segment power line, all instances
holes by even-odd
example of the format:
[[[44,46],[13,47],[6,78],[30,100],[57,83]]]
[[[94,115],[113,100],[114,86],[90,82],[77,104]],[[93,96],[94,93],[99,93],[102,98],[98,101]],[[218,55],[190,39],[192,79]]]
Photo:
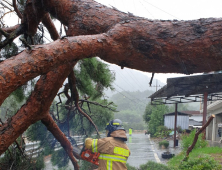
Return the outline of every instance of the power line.
[[[133,100],[129,98],[121,92],[115,89],[115,91],[116,91],[122,95],[123,96],[130,100],[132,102],[138,105],[139,107],[139,105],[143,106],[141,104],[136,102]],[[147,104],[146,103],[146,105],[147,105]]]
[[[116,84],[114,82],[115,85],[124,91],[131,97],[136,99],[137,100],[138,100],[144,104],[146,105],[148,105],[139,99],[133,96],[132,96],[128,93],[122,88]],[[126,97],[126,96],[125,95],[125,97]],[[131,100],[131,99],[130,98],[130,100]]]
[[[148,0],[142,0],[145,2],[154,7],[167,14],[179,20],[179,18],[169,13],[154,5],[149,2],[146,1]]]
[[[155,18],[151,12],[147,9],[145,5],[142,5],[144,4],[140,1],[139,1],[141,4],[145,9],[151,16],[153,19]]]
[[[141,90],[142,89],[144,88],[141,88],[140,83],[139,84],[138,80],[136,80],[133,76],[131,70],[129,70],[131,73],[128,73],[127,69],[126,71],[135,83],[140,86]]]
[[[109,70],[115,73],[116,76],[116,73],[118,73],[119,76],[121,76],[121,79],[126,82],[127,82],[128,86],[130,84],[131,87],[134,88],[136,87],[134,86],[133,85],[133,84],[129,82],[123,74],[119,71],[120,72],[114,72],[116,71]]]

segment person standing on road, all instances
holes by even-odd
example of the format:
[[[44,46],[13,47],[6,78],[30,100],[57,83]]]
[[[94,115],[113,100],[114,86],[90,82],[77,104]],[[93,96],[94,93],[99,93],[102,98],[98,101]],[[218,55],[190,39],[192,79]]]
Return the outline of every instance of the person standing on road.
[[[132,128],[129,128],[129,136],[132,136]]]
[[[98,170],[127,170],[126,163],[128,158],[130,154],[130,151],[128,147],[125,142],[127,139],[126,133],[121,120],[117,119],[114,119],[108,123],[105,129],[106,129],[106,133],[107,137],[106,138],[98,139],[87,138],[85,141],[85,147],[93,152],[95,152],[100,153],[99,158],[99,165]]]

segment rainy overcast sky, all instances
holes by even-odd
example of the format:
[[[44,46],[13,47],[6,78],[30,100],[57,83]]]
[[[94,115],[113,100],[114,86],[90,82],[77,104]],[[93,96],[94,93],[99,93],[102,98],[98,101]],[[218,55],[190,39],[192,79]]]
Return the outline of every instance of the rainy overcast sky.
[[[172,19],[183,20],[191,20],[203,18],[211,18],[209,17],[218,18],[222,18],[222,0],[95,0],[98,2],[105,5],[110,7],[112,6],[120,10],[120,11],[133,13],[134,15],[151,19],[174,20]],[[154,78],[158,79],[164,83],[166,83],[166,79],[172,77],[177,77],[186,76],[183,74],[155,74]],[[151,77],[151,73],[142,72],[150,77]]]

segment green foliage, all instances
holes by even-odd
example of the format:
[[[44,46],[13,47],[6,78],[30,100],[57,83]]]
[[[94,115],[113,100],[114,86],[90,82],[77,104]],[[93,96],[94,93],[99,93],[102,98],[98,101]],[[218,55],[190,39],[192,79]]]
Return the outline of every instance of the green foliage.
[[[141,122],[143,120],[141,115],[139,114],[134,110],[127,110],[129,109],[121,111],[120,111],[116,113],[115,114],[115,118],[117,118],[123,121],[124,122],[134,123]]]
[[[173,170],[169,168],[165,165],[151,161],[149,161],[145,164],[140,165],[140,167],[138,168],[136,168],[132,166],[127,163],[126,166],[127,166],[127,170]]]
[[[147,163],[140,166],[139,170],[172,170],[169,168],[165,165],[151,161],[148,161]]]
[[[191,160],[195,159],[199,157],[201,156],[199,155],[209,154],[207,155],[212,154],[216,154],[220,153],[221,155],[222,151],[222,148],[216,147],[205,147],[203,148],[197,148],[192,150],[192,152],[190,152],[188,159],[188,161]],[[184,151],[179,154],[175,156],[168,161],[168,166],[172,169],[178,170],[179,168],[179,166],[182,160],[183,160],[186,153],[185,151]]]
[[[18,48],[16,44],[12,42],[10,46],[9,44],[4,47],[1,51],[1,55],[0,55],[2,59],[6,59],[11,57],[17,54],[18,54]]]
[[[181,126],[178,126],[177,128],[177,132],[180,133],[184,132],[183,131]]]
[[[117,104],[117,110],[120,112],[115,113],[114,117],[122,120],[124,124],[124,126],[127,130],[130,126],[131,127],[135,130],[143,130],[145,129],[145,125],[143,119],[143,114],[146,106],[147,100],[147,95],[148,97],[151,93],[152,95],[152,91],[147,90],[142,92],[138,91],[132,92],[128,91],[124,91],[120,93],[114,94],[111,98],[112,101],[116,104]]]
[[[117,108],[118,111],[123,111],[127,110],[136,112],[137,115],[143,115],[146,106],[147,100],[147,95],[148,97],[151,93],[152,95],[152,91],[146,90],[147,91],[139,92],[141,91],[132,92],[128,91],[124,91],[120,93],[114,94],[111,98],[111,99],[114,103],[118,105]]]
[[[138,169],[132,166],[127,163],[126,166],[127,166],[127,170],[136,170]]]
[[[169,141],[165,140],[162,141],[159,142],[159,144],[160,148],[162,145],[166,147],[164,148],[168,148],[169,144]]]
[[[158,125],[157,130],[154,136],[162,138],[167,137],[168,137],[171,131],[171,129],[170,131],[167,127],[163,126],[159,126]]]
[[[57,164],[58,168],[67,168],[68,166],[69,158],[65,150],[64,149],[60,149],[56,151],[52,154],[51,161],[53,166],[56,166]]]
[[[19,89],[15,91],[8,97],[7,97],[1,106],[0,111],[0,117],[2,121],[4,121],[8,118],[12,116],[16,113],[19,108],[20,110],[21,105],[24,104],[25,100],[22,100],[26,97],[23,96],[23,94],[19,97],[20,96],[16,96],[16,94],[20,94],[20,92],[23,93],[19,90],[21,89]]]
[[[28,132],[27,130],[27,135],[30,141],[34,141],[38,140],[41,141],[40,144],[44,149],[43,151],[44,155],[47,155],[52,154],[52,159],[53,165],[58,165],[59,168],[66,168],[68,164],[69,159],[64,150],[62,149],[58,151],[55,152],[54,149],[55,149],[57,140],[54,137],[49,131],[48,132],[46,128],[40,121],[30,126]],[[83,106],[89,114],[93,120],[100,130],[104,130],[106,123],[113,119],[113,113],[109,109],[100,107],[93,105],[90,106],[90,113],[89,113],[87,105]],[[72,135],[73,134],[85,134],[89,135],[93,132],[95,131],[93,126],[89,123],[87,119],[80,115],[75,113],[71,113],[75,116],[73,118],[69,120],[69,127]],[[58,123],[59,128],[68,136],[68,123],[63,123],[65,124]],[[60,111],[60,115],[62,119],[66,119],[66,115],[67,111],[66,111],[63,106]],[[107,101],[103,101],[97,100],[99,102],[105,105],[107,104]],[[76,142],[71,138],[69,138],[71,142]]]
[[[192,159],[188,159],[188,161],[185,161],[181,162],[181,163],[179,167],[180,170],[190,170],[188,169],[193,170],[221,170],[222,166],[215,160],[213,160],[215,159],[209,156],[211,155],[207,155],[203,154],[204,155],[201,155],[196,158]]]
[[[35,158],[31,159],[31,160],[34,165],[33,167],[37,168],[34,170],[42,170],[45,166],[44,159],[44,155],[40,154]],[[33,170],[33,168],[29,168],[28,170]]]
[[[42,152],[45,156],[53,153],[54,148],[56,141],[52,134],[48,132],[46,127],[40,122],[42,121],[39,121],[34,124],[31,125],[26,132],[26,135],[29,141],[40,141],[40,142],[39,146],[44,149],[43,150]]]
[[[81,161],[80,164],[80,170],[83,170],[90,169],[90,168],[92,164],[89,162],[85,161]]]
[[[86,113],[91,117],[93,121],[97,126],[99,130],[99,131],[103,131],[105,129],[106,123],[107,123],[114,118],[113,116],[113,112],[107,108],[105,108],[95,105],[90,105],[90,109],[89,110],[88,105],[83,105],[83,108]],[[75,115],[74,116],[73,118],[69,120],[69,126],[72,135],[73,134],[78,134],[82,135],[86,134],[87,135],[91,135],[95,130],[92,124],[89,123],[88,119],[79,114],[73,113],[71,113]],[[60,129],[66,134],[68,134],[68,129],[67,124],[68,126],[67,122],[66,124],[59,124]],[[108,103],[109,102],[105,100],[101,100],[97,99],[99,100],[93,101],[103,105],[107,105]],[[61,111],[60,112],[61,116],[64,115],[66,115],[67,111],[65,110]],[[113,109],[115,110],[114,106]]]
[[[183,134],[181,138],[182,140],[181,145],[183,149],[183,150],[187,150],[190,145],[191,147],[191,145],[193,142],[195,135],[196,131],[194,129],[190,134],[186,135],[188,134]],[[205,140],[204,140],[202,136],[203,136],[202,132],[198,137],[198,139],[194,147],[194,149],[199,148],[203,148],[207,146],[208,144],[209,143]]]
[[[102,107],[97,105],[101,104],[105,106],[107,105],[115,111],[115,107],[108,102],[110,101],[100,99],[105,88],[112,88],[111,84],[114,79],[114,75],[110,72],[107,65],[101,62],[95,58],[90,58],[79,61],[78,66],[74,71],[75,72],[77,87],[80,96],[91,96],[87,101],[97,104],[85,104],[81,105],[83,111],[89,115],[93,121],[97,126],[99,130],[104,130],[107,122],[113,119],[113,112],[107,108]],[[64,103],[60,104],[57,112],[57,108],[55,104],[58,102],[54,102],[50,109],[50,111],[54,113],[60,121],[57,121],[57,124],[63,133],[67,136],[72,135],[85,135],[90,136],[95,130],[92,124],[82,115],[77,112],[77,110],[66,110]],[[53,165],[57,165],[61,169],[66,169],[69,161],[69,159],[67,155],[63,149],[56,151],[54,151],[57,141],[51,133],[47,131],[46,127],[40,122],[37,122],[28,129],[27,135],[31,141],[40,141],[40,146],[44,148],[43,152],[45,155],[52,154],[52,159]],[[68,137],[73,146],[76,142],[72,137]]]
[[[114,80],[115,78],[113,74],[110,71],[107,64],[103,63],[96,58],[87,58],[89,59],[84,59],[78,62],[78,66],[76,70],[75,68],[75,72],[77,87],[80,93],[86,95],[90,96],[92,100],[93,100],[102,96],[103,92],[104,89],[109,88],[113,89],[112,85],[111,84]]]
[[[97,169],[98,167],[98,166],[86,161],[82,161],[84,160],[80,161],[80,170],[86,170]]]
[[[107,108],[100,107],[96,105],[91,105],[90,107],[90,111],[88,110],[89,108],[85,106],[84,107],[87,112],[90,115],[94,122],[97,126],[99,130],[104,130],[106,125],[110,120],[114,119],[114,116],[113,111],[112,111]],[[102,105],[108,105],[109,101],[105,100],[97,99],[96,102],[101,104]],[[111,107],[114,111],[116,108],[114,106],[110,105],[110,109]],[[89,130],[88,128],[87,131]]]
[[[21,87],[17,88],[14,92],[13,91],[11,95],[13,95],[14,96],[16,101],[20,103],[21,102],[25,99],[24,89]]]
[[[150,123],[149,122],[151,118],[152,111],[152,107],[151,102],[149,102],[145,109],[145,111],[143,117],[143,118],[146,123]]]
[[[164,124],[164,119],[163,115],[168,112],[168,106],[164,105],[150,105],[151,109],[150,121],[146,123],[148,123],[148,132],[153,136],[157,131],[157,127],[165,125]],[[145,118],[146,116],[147,112],[146,114],[145,112]]]
[[[44,159],[42,154],[40,154],[35,158],[31,158],[25,154],[23,154],[23,153],[25,149],[25,145],[23,139],[22,141],[20,136],[17,140],[17,145],[16,143],[13,143],[4,154],[0,159],[1,170],[9,170],[7,169],[14,170],[23,169],[30,170],[34,170],[32,169],[38,170],[42,170],[44,167]],[[23,147],[18,148],[18,144],[21,144],[21,142]]]
[[[144,130],[145,126],[144,121],[143,123],[142,115],[138,114],[135,110],[127,110],[129,109],[125,110],[115,113],[114,117],[119,119],[123,121],[124,128],[127,130],[128,129],[131,127],[135,130]]]

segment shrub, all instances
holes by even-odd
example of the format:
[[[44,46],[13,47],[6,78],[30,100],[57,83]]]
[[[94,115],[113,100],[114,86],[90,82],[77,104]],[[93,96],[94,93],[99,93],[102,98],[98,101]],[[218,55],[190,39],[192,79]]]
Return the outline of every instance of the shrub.
[[[162,141],[159,142],[159,144],[160,148],[162,145],[166,147],[164,148],[168,148],[169,144],[169,141],[165,140]]]
[[[135,167],[131,166],[127,163],[126,166],[127,166],[127,170],[137,170]]]
[[[222,166],[215,160],[208,155],[202,155],[197,158],[187,160],[189,161],[184,161],[180,164],[179,169],[182,170],[186,170],[190,169],[195,170],[221,170]]]
[[[177,132],[180,133],[184,132],[183,131],[181,126],[178,126],[177,128]]]
[[[186,134],[182,135],[181,139],[182,139],[181,145],[184,151],[188,149],[189,145],[190,147],[193,142],[195,135],[196,131],[194,130],[188,135]],[[194,147],[194,149],[199,148],[203,148],[207,146],[208,144],[208,142],[202,138],[203,134],[200,134],[196,143]]]
[[[168,137],[170,133],[170,130],[165,126],[158,126],[157,129],[157,131],[154,136],[164,138],[164,137]]]
[[[165,165],[157,163],[152,161],[148,161],[147,163],[140,166],[139,170],[172,170],[169,168]]]

